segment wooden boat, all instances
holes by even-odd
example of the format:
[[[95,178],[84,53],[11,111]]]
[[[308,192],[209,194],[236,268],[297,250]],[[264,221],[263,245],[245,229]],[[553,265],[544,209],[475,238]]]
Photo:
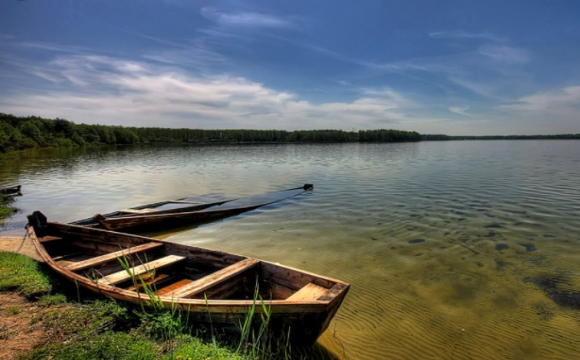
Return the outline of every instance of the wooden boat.
[[[21,185],[15,185],[17,186],[13,186],[4,188],[0,188],[0,195],[21,195]]]
[[[155,293],[156,301],[168,309],[177,308],[189,312],[189,319],[200,322],[238,326],[244,322],[250,308],[254,306],[257,314],[263,313],[264,309],[254,295],[256,288],[270,314],[270,329],[276,332],[285,332],[290,327],[291,340],[303,343],[313,343],[328,327],[349,289],[349,283],[280,265],[235,254],[167,242],[150,238],[105,230],[48,221],[42,213],[37,211],[28,217],[29,223],[27,228],[33,244],[44,261],[59,274],[81,286],[100,294],[133,303],[151,305],[151,299],[143,288],[142,281]],[[131,263],[129,271],[120,265],[120,258]]]
[[[275,203],[300,194],[313,188],[313,184],[305,184],[304,186],[257,196],[204,204],[203,205],[172,208],[166,209],[167,206],[157,207],[152,211],[141,211],[145,209],[138,209],[142,213],[134,212],[131,214],[127,214],[126,210],[112,215],[102,215],[98,214],[92,217],[92,221],[83,220],[72,223],[76,225],[95,226],[110,230],[121,230],[126,231],[132,229],[146,229],[175,226],[186,224],[190,224],[228,217]],[[183,204],[183,200],[178,204]],[[176,202],[170,202],[172,205]]]

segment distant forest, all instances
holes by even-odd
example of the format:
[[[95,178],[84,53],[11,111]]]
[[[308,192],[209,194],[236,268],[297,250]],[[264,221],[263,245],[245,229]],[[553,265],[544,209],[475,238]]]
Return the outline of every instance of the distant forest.
[[[326,143],[353,142],[394,142],[421,141],[421,135],[416,132],[393,130],[365,130],[349,132],[338,130],[319,130],[297,131],[267,130],[213,130],[130,127],[78,124],[62,119],[46,119],[38,117],[21,117],[0,113],[0,153],[39,147],[68,147],[90,145],[175,143],[207,144],[218,143]]]
[[[421,135],[421,140],[430,141],[458,140],[520,140],[543,139],[580,139],[580,134],[559,134],[557,135],[506,135],[484,136],[460,136],[438,135]]]
[[[548,135],[478,136],[422,135],[416,132],[383,129],[375,130],[346,131],[338,130],[304,130],[294,131],[272,130],[211,130],[113,126],[78,124],[62,119],[47,119],[33,116],[29,117],[21,117],[0,113],[0,154],[11,151],[43,147],[68,147],[93,145],[176,143],[205,144],[222,143],[242,144],[247,143],[328,143],[363,142],[398,142],[421,141],[471,140],[522,139],[580,139],[580,134]]]

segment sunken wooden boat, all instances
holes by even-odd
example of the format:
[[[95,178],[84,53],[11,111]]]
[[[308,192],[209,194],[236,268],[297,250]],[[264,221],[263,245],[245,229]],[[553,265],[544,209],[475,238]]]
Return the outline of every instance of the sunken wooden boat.
[[[13,186],[3,188],[0,188],[0,195],[10,195],[8,196],[17,195],[21,195],[21,185],[17,185]]]
[[[142,212],[129,214],[125,211],[107,215],[96,214],[91,220],[86,219],[70,223],[77,225],[90,226],[119,231],[128,231],[164,228],[209,221],[236,215],[268,205],[273,204],[313,189],[313,184],[306,184],[300,187],[244,198],[204,204],[197,207],[187,206],[183,207],[184,200],[177,202],[170,202],[164,206],[155,207],[153,211],[142,211],[148,208],[132,208]]]
[[[257,314],[264,313],[264,308],[255,295],[256,290],[270,314],[269,330],[286,335],[289,327],[291,340],[304,344],[311,344],[326,330],[348,291],[350,285],[342,281],[276,264],[235,254],[172,243],[141,236],[55,222],[48,222],[43,214],[37,211],[28,217],[29,223],[27,229],[33,244],[44,261],[59,274],[81,286],[97,293],[137,304],[153,305],[150,292],[154,292],[155,302],[168,309],[179,309],[187,312],[191,320],[215,325],[222,324],[229,328],[242,325],[252,306]]]

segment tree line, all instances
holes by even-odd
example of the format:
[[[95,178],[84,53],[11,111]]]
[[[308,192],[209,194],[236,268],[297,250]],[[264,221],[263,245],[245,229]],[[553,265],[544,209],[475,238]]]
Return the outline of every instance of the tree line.
[[[301,130],[295,131],[273,130],[221,130],[181,129],[142,127],[131,127],[79,124],[63,119],[48,119],[34,116],[22,117],[0,113],[0,153],[19,150],[42,147],[67,147],[91,145],[174,143],[208,144],[215,143],[313,143],[368,142],[394,142],[421,141],[421,135],[416,132],[383,129],[375,130],[348,131],[336,130]]]
[[[517,140],[550,139],[580,139],[580,134],[567,134],[545,135],[501,135],[479,136],[454,136],[439,134],[434,134],[432,135],[421,135],[421,140],[430,141],[462,140]]]

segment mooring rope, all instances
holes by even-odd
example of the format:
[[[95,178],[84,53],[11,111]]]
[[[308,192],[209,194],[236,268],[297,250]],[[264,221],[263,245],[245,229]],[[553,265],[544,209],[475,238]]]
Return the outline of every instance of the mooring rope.
[[[24,244],[26,239],[29,235],[28,230],[26,230],[25,234],[21,242],[19,248],[18,246],[18,250],[16,250],[16,253],[20,253],[20,251],[22,248]]]

